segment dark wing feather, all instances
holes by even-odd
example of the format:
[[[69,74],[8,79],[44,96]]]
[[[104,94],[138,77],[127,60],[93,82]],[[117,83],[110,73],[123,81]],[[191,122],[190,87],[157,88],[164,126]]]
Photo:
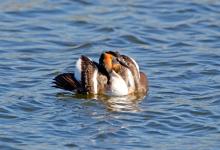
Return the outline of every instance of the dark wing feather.
[[[73,73],[64,73],[62,74],[61,74],[57,76],[53,79],[55,81],[52,83],[56,84],[53,86],[59,88],[66,90],[73,91],[75,90],[80,91],[81,89],[81,85],[75,78]]]

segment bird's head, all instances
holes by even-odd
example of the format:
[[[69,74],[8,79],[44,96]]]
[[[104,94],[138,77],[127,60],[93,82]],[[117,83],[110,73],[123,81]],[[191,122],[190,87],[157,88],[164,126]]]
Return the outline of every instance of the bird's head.
[[[128,67],[126,63],[122,58],[118,52],[108,51],[107,51],[103,53],[102,54],[99,60],[100,65],[101,65],[105,68],[108,73],[111,73],[112,71],[119,72],[119,71],[122,66],[127,67]]]

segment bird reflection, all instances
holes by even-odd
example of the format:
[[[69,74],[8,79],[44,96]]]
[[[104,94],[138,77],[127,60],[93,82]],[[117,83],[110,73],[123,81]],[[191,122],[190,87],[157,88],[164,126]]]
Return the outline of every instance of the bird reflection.
[[[69,100],[73,98],[75,99],[90,100],[96,100],[102,103],[108,111],[115,112],[137,112],[142,110],[139,107],[139,103],[145,98],[146,94],[135,94],[124,96],[115,96],[97,95],[90,95],[78,94],[62,93],[58,93],[57,96],[58,97],[64,100],[69,99]]]
[[[144,98],[145,96],[144,94],[140,95],[141,94],[134,94],[136,95],[132,94],[134,95],[129,95],[121,97],[102,97],[97,100],[99,100],[103,103],[108,111],[119,112],[127,112],[125,111],[131,112],[135,112],[140,111],[139,104]]]

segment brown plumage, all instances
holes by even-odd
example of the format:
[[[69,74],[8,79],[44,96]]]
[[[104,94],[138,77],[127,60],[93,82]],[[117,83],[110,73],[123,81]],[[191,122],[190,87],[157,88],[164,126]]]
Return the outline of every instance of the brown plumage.
[[[140,86],[139,87],[138,92],[143,93],[147,93],[149,89],[149,85],[147,77],[147,75],[142,72],[140,72],[140,81],[139,82]]]
[[[60,88],[65,90],[74,91],[77,93],[90,94],[106,94],[111,86],[111,76],[112,71],[119,75],[125,82],[128,88],[128,94],[141,92],[142,93],[146,93],[148,90],[148,83],[147,76],[143,72],[139,72],[139,68],[136,62],[131,58],[125,55],[121,55],[117,52],[109,51],[105,51],[107,52],[102,53],[99,60],[99,64],[93,61],[87,57],[82,55],[77,62],[77,68],[80,76],[78,80],[73,73],[64,73],[59,75],[54,78],[54,83],[55,83],[54,87]]]
[[[87,57],[85,56],[81,56],[81,86],[83,87],[84,91],[84,93],[89,94],[95,94],[94,88],[92,87],[94,87],[94,83],[92,79],[93,79],[95,70],[98,70],[97,66]]]
[[[129,69],[131,72],[134,78],[135,88],[137,92],[147,92],[148,86],[148,82],[147,77],[143,72],[139,72],[139,68],[136,67],[138,67],[137,64],[135,64],[134,60],[131,58],[125,55],[121,55],[121,56],[127,64]]]

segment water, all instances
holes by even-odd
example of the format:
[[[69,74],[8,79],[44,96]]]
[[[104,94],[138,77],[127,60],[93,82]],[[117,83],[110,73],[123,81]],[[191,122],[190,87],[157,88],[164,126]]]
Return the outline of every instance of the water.
[[[1,149],[31,149],[40,150],[45,149],[49,150],[58,149],[153,149],[193,149],[205,150],[209,149],[216,150],[220,148],[220,59],[220,2],[216,0],[197,0],[187,1],[155,0],[150,2],[143,0],[133,0],[121,1],[117,0],[107,1],[62,0],[58,1],[46,0],[2,0],[0,6],[0,145]],[[105,50],[117,50],[136,59],[140,66],[141,70],[148,74],[150,85],[150,94],[142,99],[126,101],[126,99],[102,98],[95,99],[74,95],[52,87],[52,79],[61,72],[71,72],[74,67],[74,63],[79,56],[83,54],[97,60],[100,53]]]

